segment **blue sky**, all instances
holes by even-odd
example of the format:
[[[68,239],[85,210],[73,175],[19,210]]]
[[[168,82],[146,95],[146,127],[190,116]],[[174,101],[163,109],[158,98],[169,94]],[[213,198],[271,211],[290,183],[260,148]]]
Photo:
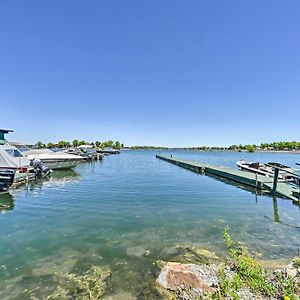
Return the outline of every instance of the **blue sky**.
[[[123,0],[102,1],[50,0],[46,1],[1,0],[0,6],[0,81],[1,127],[16,130],[8,137],[12,140],[28,142],[85,139],[90,141],[111,139],[119,140],[127,145],[164,145],[169,146],[228,145],[238,143],[256,143],[283,140],[300,140],[300,1],[263,1],[231,1]]]

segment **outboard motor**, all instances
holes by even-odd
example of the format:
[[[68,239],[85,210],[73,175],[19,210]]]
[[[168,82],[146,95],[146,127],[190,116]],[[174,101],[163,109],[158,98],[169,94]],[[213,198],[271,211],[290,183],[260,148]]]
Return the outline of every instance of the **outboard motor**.
[[[9,187],[13,184],[15,175],[15,171],[11,170],[6,170],[5,168],[4,170],[0,170],[0,192],[3,191],[7,191]]]
[[[30,164],[34,169],[37,175],[44,175],[49,176],[52,172],[52,170],[44,164],[41,160],[37,159],[33,159],[30,163]]]

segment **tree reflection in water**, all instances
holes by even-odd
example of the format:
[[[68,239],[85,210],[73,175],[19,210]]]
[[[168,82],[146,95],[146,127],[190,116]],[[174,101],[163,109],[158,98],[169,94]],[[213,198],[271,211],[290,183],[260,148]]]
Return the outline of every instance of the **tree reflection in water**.
[[[0,194],[0,212],[3,213],[7,211],[11,210],[15,207],[14,206],[13,196],[7,192],[5,193]]]

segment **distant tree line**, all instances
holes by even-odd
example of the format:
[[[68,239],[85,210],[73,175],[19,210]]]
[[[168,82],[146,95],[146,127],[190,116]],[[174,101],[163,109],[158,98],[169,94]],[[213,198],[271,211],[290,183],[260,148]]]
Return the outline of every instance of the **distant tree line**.
[[[218,151],[223,150],[227,150],[227,148],[226,147],[216,146],[196,146],[198,147],[194,147],[180,148],[173,148],[173,149],[190,150],[201,151],[205,151],[220,150]]]
[[[119,142],[120,141],[114,141],[110,140],[101,142],[101,141],[92,142],[88,142],[83,140],[78,140],[76,139],[71,142],[62,140],[55,143],[52,142],[44,143],[42,141],[38,141],[34,146],[37,148],[56,148],[54,147],[62,148],[77,147],[83,145],[91,145],[101,149],[108,148],[118,149],[118,150],[124,147],[124,144]]]
[[[232,145],[228,147],[228,150],[238,151],[242,151],[242,150],[250,152],[255,152],[253,151],[257,150],[258,146],[254,144],[248,144],[244,145],[240,144],[238,145]]]
[[[244,145],[240,144],[236,145],[232,145],[228,147],[208,146],[203,146],[180,148],[173,148],[154,146],[133,146],[129,149],[139,150],[156,149],[160,150],[173,149],[191,150],[198,151],[218,151],[223,150],[240,151],[244,151],[253,152],[257,150],[265,150],[285,151],[300,150],[300,142],[292,141],[280,141],[282,142],[262,143],[260,145],[252,144],[246,144]],[[34,146],[37,148],[53,148],[57,147],[60,148],[77,147],[81,145],[91,145],[101,149],[106,148],[120,149],[124,147],[124,144],[117,141],[107,140],[109,141],[103,141],[89,142],[82,140],[78,140],[76,139],[71,142],[62,140],[55,143],[52,142],[44,143],[42,141],[38,141]]]
[[[166,147],[150,146],[131,146],[130,149],[137,150],[146,150],[150,149],[148,150],[155,149],[162,149],[160,150],[169,149]]]
[[[266,150],[285,151],[300,150],[300,142],[293,141],[291,142],[281,142],[263,143],[259,144],[261,145],[251,144],[246,144],[244,145],[240,144],[236,145],[232,145],[228,147],[214,146],[200,146],[192,147],[170,148],[166,147],[148,146],[133,146],[129,148],[133,149],[159,149],[163,150],[168,149],[177,150],[175,149],[182,150],[205,151],[240,151],[244,151],[253,152],[259,150],[261,150],[268,151]]]
[[[252,152],[256,150],[266,150],[285,151],[300,150],[300,142],[292,141],[291,142],[285,141],[280,141],[282,142],[262,143],[259,145],[251,144],[253,145],[232,145],[227,149],[230,150],[246,150],[250,152]]]

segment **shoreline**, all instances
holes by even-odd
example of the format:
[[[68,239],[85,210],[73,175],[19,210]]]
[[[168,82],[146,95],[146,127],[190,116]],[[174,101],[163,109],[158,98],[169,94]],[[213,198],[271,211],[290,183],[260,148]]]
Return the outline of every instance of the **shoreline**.
[[[300,154],[300,150],[256,150],[252,152],[250,152],[246,150],[242,150],[238,151],[239,150],[219,149],[205,149],[207,150],[188,148],[141,148],[139,149],[120,149],[122,150],[141,151],[185,151],[204,152],[236,152],[241,153],[239,152],[248,153],[270,153],[289,154]]]

